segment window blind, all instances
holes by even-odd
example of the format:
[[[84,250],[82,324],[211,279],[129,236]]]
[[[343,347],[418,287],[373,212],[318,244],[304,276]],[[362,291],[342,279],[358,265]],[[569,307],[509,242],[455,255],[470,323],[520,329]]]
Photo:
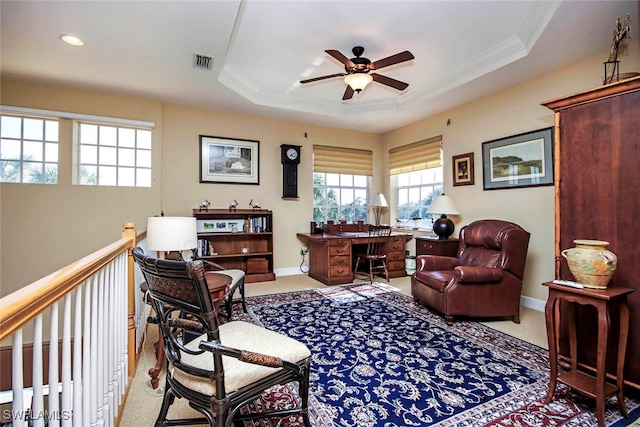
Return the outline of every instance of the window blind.
[[[373,176],[373,152],[370,150],[365,150],[346,148],[318,145],[313,145],[313,154],[314,172]]]
[[[389,150],[389,173],[392,175],[441,166],[441,146],[442,136],[435,137],[398,147]]]

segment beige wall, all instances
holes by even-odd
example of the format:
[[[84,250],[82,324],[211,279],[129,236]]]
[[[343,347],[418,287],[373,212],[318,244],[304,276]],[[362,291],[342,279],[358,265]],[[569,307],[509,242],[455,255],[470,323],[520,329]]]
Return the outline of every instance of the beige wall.
[[[452,197],[462,215],[452,218],[456,224],[456,233],[464,225],[478,219],[495,218],[516,222],[531,233],[529,252],[525,274],[523,295],[539,300],[546,300],[547,291],[540,283],[554,278],[554,186],[483,191],[482,142],[552,126],[554,122],[554,112],[539,104],[545,101],[599,86],[603,78],[603,53],[554,72],[490,95],[476,101],[425,119],[382,136],[385,149],[438,135],[443,135],[443,155],[445,163],[444,185],[446,194]],[[475,175],[475,185],[452,187],[451,157],[470,152],[474,153]],[[640,43],[629,43],[626,56],[620,58],[622,71],[640,71]]]
[[[553,277],[553,187],[548,187],[487,191],[482,190],[482,142],[553,125],[553,113],[539,104],[544,101],[600,85],[604,53],[579,63],[383,135],[371,134],[168,104],[140,98],[2,80],[1,104],[127,118],[154,122],[153,185],[151,189],[84,187],[70,185],[72,141],[61,141],[60,183],[55,186],[0,184],[0,292],[5,295],[117,239],[124,222],[134,221],[140,229],[146,227],[146,218],[163,210],[166,215],[187,215],[205,199],[212,201],[212,207],[225,208],[234,198],[245,208],[251,198],[274,212],[275,269],[294,274],[300,264],[298,232],[308,232],[312,209],[312,144],[321,144],[374,149],[374,192],[381,191],[391,196],[386,168],[388,148],[443,134],[445,166],[445,192],[453,197],[462,215],[456,219],[457,228],[478,218],[501,218],[518,222],[532,234],[523,295],[539,300],[547,299],[540,283]],[[260,185],[200,184],[198,173],[198,137],[204,135],[260,140]],[[300,200],[281,199],[282,171],[279,146],[284,143],[302,145],[302,159],[298,169]],[[473,151],[475,158],[475,186],[452,187],[450,164],[451,156]],[[624,71],[640,70],[639,46],[637,42],[630,44],[628,56],[622,58]],[[383,222],[395,217],[394,212],[384,211]]]

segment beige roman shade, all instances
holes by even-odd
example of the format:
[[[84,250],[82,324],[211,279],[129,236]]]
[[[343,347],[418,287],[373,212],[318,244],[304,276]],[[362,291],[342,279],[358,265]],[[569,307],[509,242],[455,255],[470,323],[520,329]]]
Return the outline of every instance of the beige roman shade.
[[[389,173],[392,175],[441,166],[441,146],[442,136],[435,137],[398,147],[389,150]]]
[[[373,152],[370,150],[365,150],[346,148],[318,145],[313,145],[313,156],[314,172],[373,176]]]

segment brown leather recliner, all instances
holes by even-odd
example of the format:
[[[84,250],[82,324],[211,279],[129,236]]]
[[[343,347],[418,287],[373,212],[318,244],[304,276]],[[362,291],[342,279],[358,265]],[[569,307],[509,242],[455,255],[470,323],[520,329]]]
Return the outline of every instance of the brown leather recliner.
[[[414,300],[443,313],[447,323],[452,323],[454,316],[493,317],[509,317],[516,323],[520,323],[519,313],[521,291],[530,234],[515,223],[492,219],[476,221],[460,229],[458,258],[432,255],[421,255],[417,257],[417,269],[411,279],[411,289]]]

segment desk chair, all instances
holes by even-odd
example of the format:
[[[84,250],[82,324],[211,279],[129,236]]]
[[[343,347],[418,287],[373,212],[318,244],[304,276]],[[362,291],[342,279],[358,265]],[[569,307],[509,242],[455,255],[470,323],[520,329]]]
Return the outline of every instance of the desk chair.
[[[385,225],[370,225],[366,253],[356,253],[357,258],[354,270],[354,278],[359,273],[358,268],[362,260],[363,264],[368,263],[369,282],[373,283],[373,278],[375,271],[382,270],[388,283],[389,281],[389,276],[386,261],[386,242],[391,233],[391,226]]]
[[[284,335],[247,322],[235,321],[219,324],[205,276],[204,264],[201,259],[187,262],[158,259],[145,255],[141,248],[133,248],[133,257],[143,273],[157,316],[164,345],[167,365],[165,389],[161,408],[155,426],[206,424],[212,427],[239,425],[244,421],[275,416],[284,417],[299,414],[305,426],[310,427],[308,412],[309,376],[311,353],[304,344]],[[296,408],[245,414],[240,414],[240,408],[259,397],[264,391],[275,385],[296,383],[301,404]],[[177,398],[186,399],[191,407],[204,416],[196,419],[168,419],[169,409]],[[182,339],[187,333],[197,333],[198,337],[188,342]]]

